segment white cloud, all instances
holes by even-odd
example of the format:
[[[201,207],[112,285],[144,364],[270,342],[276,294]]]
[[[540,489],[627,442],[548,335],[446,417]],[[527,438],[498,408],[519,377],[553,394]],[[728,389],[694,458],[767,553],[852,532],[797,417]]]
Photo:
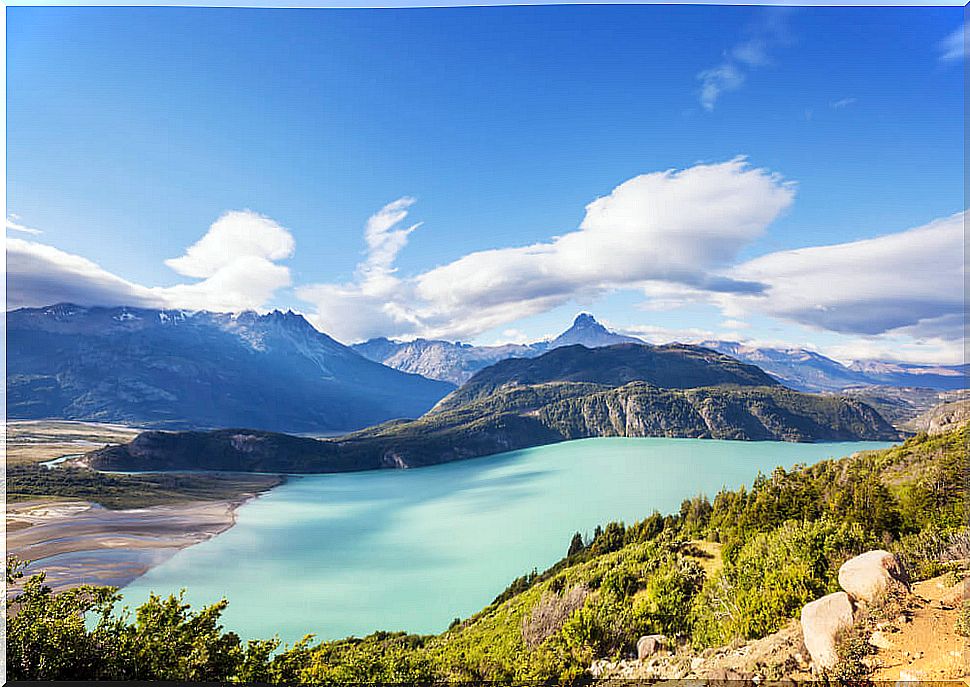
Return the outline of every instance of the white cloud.
[[[60,302],[70,302],[82,305],[123,305],[182,308],[195,310],[236,311],[262,308],[277,290],[290,284],[290,269],[274,261],[293,255],[294,242],[289,232],[267,218],[248,211],[227,213],[214,222],[205,236],[187,250],[185,256],[165,262],[184,276],[200,277],[200,281],[165,287],[149,287],[131,282],[109,272],[90,260],[40,243],[12,238],[7,238],[7,308],[49,305]]]
[[[293,255],[295,244],[290,232],[269,218],[249,210],[226,212],[211,225],[207,233],[180,257],[166,260],[165,264],[181,275],[197,278],[207,278],[215,276],[220,270],[246,258],[254,258],[270,262],[288,258]]]
[[[745,321],[733,319],[729,319],[722,322],[720,326],[726,329],[734,330],[738,330],[749,329],[751,325]]]
[[[723,93],[736,90],[742,86],[745,80],[745,76],[738,67],[728,61],[713,68],[698,72],[697,79],[701,81],[700,100],[703,107],[709,111],[713,110],[718,99]]]
[[[849,364],[854,361],[865,360],[891,361],[923,364],[932,363],[943,365],[954,365],[966,362],[963,341],[935,339],[912,339],[901,336],[884,336],[882,337],[863,337],[852,339],[825,347],[824,354],[844,364]]]
[[[5,228],[11,230],[32,235],[39,235],[43,233],[41,230],[25,225],[20,222],[20,216],[10,212],[6,217],[5,222]]]
[[[37,307],[63,302],[72,302],[84,305],[130,305],[150,307],[161,306],[162,302],[146,288],[123,279],[107,271],[88,259],[62,251],[50,246],[9,236],[6,240],[7,279],[7,308],[12,309],[22,307]]]
[[[452,337],[466,338],[529,315],[540,313],[562,304],[620,288],[636,288],[648,280],[660,280],[718,292],[752,292],[761,289],[755,282],[733,279],[721,272],[734,260],[739,250],[757,238],[793,201],[795,187],[769,171],[750,167],[742,157],[730,161],[641,175],[619,185],[611,193],[590,203],[579,228],[562,236],[528,246],[480,251],[404,280],[394,276],[390,260],[380,261],[380,280],[371,280],[376,253],[393,258],[414,228],[398,229],[410,204],[396,201],[371,218],[366,232],[381,217],[379,237],[390,236],[391,252],[383,239],[372,244],[368,237],[369,253],[351,284],[313,284],[299,289],[298,295],[317,307],[312,319],[323,329],[346,341],[378,335]]]
[[[737,90],[744,84],[750,71],[771,64],[770,50],[790,41],[787,25],[787,10],[776,8],[763,10],[762,20],[748,29],[749,38],[739,43],[725,53],[721,62],[714,67],[700,71],[696,76],[701,85],[699,93],[700,103],[705,110],[712,111],[721,95],[725,93]]]
[[[945,62],[950,62],[964,59],[968,53],[968,46],[966,38],[966,24],[963,24],[955,30],[939,43],[940,54],[939,59]]]
[[[964,296],[964,224],[967,213],[961,212],[916,228],[867,240],[777,252],[754,259],[736,267],[730,274],[736,278],[754,280],[769,285],[763,295],[735,294],[718,297],[728,316],[753,311],[835,332],[868,335],[896,332],[916,338],[925,337],[954,340],[963,338]]]
[[[843,109],[852,105],[857,102],[857,98],[853,97],[847,97],[830,103],[830,107],[833,109]]]

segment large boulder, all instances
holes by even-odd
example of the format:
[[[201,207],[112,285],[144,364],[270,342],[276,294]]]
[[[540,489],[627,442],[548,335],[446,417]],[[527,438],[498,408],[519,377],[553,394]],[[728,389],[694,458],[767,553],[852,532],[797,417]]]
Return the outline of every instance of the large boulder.
[[[836,641],[839,632],[852,626],[853,620],[853,608],[851,600],[846,592],[836,592],[806,604],[801,611],[801,624],[805,645],[812,659],[815,671],[831,670],[837,662]]]
[[[854,599],[869,603],[888,592],[896,590],[909,591],[909,578],[899,559],[891,553],[883,550],[873,550],[850,559],[841,566],[838,573],[838,581],[843,590]]]
[[[643,660],[652,656],[666,647],[667,641],[666,635],[658,634],[643,636],[639,638],[636,645],[637,651],[637,656],[639,660]]]

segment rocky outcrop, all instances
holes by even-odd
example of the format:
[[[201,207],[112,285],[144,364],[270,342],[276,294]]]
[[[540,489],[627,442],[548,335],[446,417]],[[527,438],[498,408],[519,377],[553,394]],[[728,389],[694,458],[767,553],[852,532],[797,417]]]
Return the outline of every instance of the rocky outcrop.
[[[926,432],[931,435],[938,435],[970,422],[970,399],[964,399],[940,405],[933,410],[927,420]]]
[[[841,566],[838,573],[839,584],[854,600],[869,603],[891,591],[909,591],[909,578],[899,559],[891,553],[883,550],[873,550],[850,559]]]
[[[800,619],[805,645],[812,659],[815,671],[825,671],[834,668],[838,660],[836,645],[839,634],[853,625],[853,604],[847,592],[839,591],[828,595],[807,604],[803,607]]]
[[[814,672],[821,673],[832,670],[839,661],[837,645],[841,633],[853,627],[854,619],[860,606],[870,605],[889,594],[909,592],[909,577],[900,560],[892,553],[882,550],[872,550],[845,561],[838,571],[838,580],[843,591],[833,593],[805,605],[801,613],[801,624],[805,645],[811,657]],[[869,641],[874,646],[879,647],[890,642],[884,635],[877,632]]]

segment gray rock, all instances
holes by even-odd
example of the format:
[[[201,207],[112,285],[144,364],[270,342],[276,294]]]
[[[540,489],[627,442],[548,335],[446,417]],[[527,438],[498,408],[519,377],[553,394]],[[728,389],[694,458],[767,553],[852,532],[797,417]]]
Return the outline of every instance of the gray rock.
[[[853,607],[849,596],[844,592],[836,592],[804,605],[801,614],[801,624],[805,645],[811,657],[816,671],[828,670],[834,667],[838,659],[836,648],[836,639],[839,632],[853,625]]]
[[[873,550],[855,557],[845,562],[839,569],[838,580],[841,587],[854,599],[870,603],[877,598],[892,590],[909,591],[909,578],[901,563],[895,555],[883,550]]]
[[[655,634],[653,635],[643,636],[639,638],[636,645],[637,651],[637,656],[639,660],[643,660],[652,656],[662,649],[666,648],[667,642],[667,638],[661,634]]]

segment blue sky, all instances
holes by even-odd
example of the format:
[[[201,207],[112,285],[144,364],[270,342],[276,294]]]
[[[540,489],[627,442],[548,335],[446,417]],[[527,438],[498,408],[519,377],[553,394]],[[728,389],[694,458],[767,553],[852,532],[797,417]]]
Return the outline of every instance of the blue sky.
[[[539,337],[560,331],[578,310],[590,310],[616,328],[657,339],[717,336],[814,346],[843,359],[875,356],[954,362],[962,357],[962,261],[952,260],[963,220],[963,8],[826,8],[551,6],[388,10],[123,9],[7,8],[7,125],[8,307],[58,299],[219,309],[290,307],[345,341],[373,335],[436,336],[482,342]],[[810,276],[785,250],[849,243],[805,258],[827,267]],[[585,210],[597,197],[611,200],[595,218]],[[525,257],[509,249],[540,246]]]

